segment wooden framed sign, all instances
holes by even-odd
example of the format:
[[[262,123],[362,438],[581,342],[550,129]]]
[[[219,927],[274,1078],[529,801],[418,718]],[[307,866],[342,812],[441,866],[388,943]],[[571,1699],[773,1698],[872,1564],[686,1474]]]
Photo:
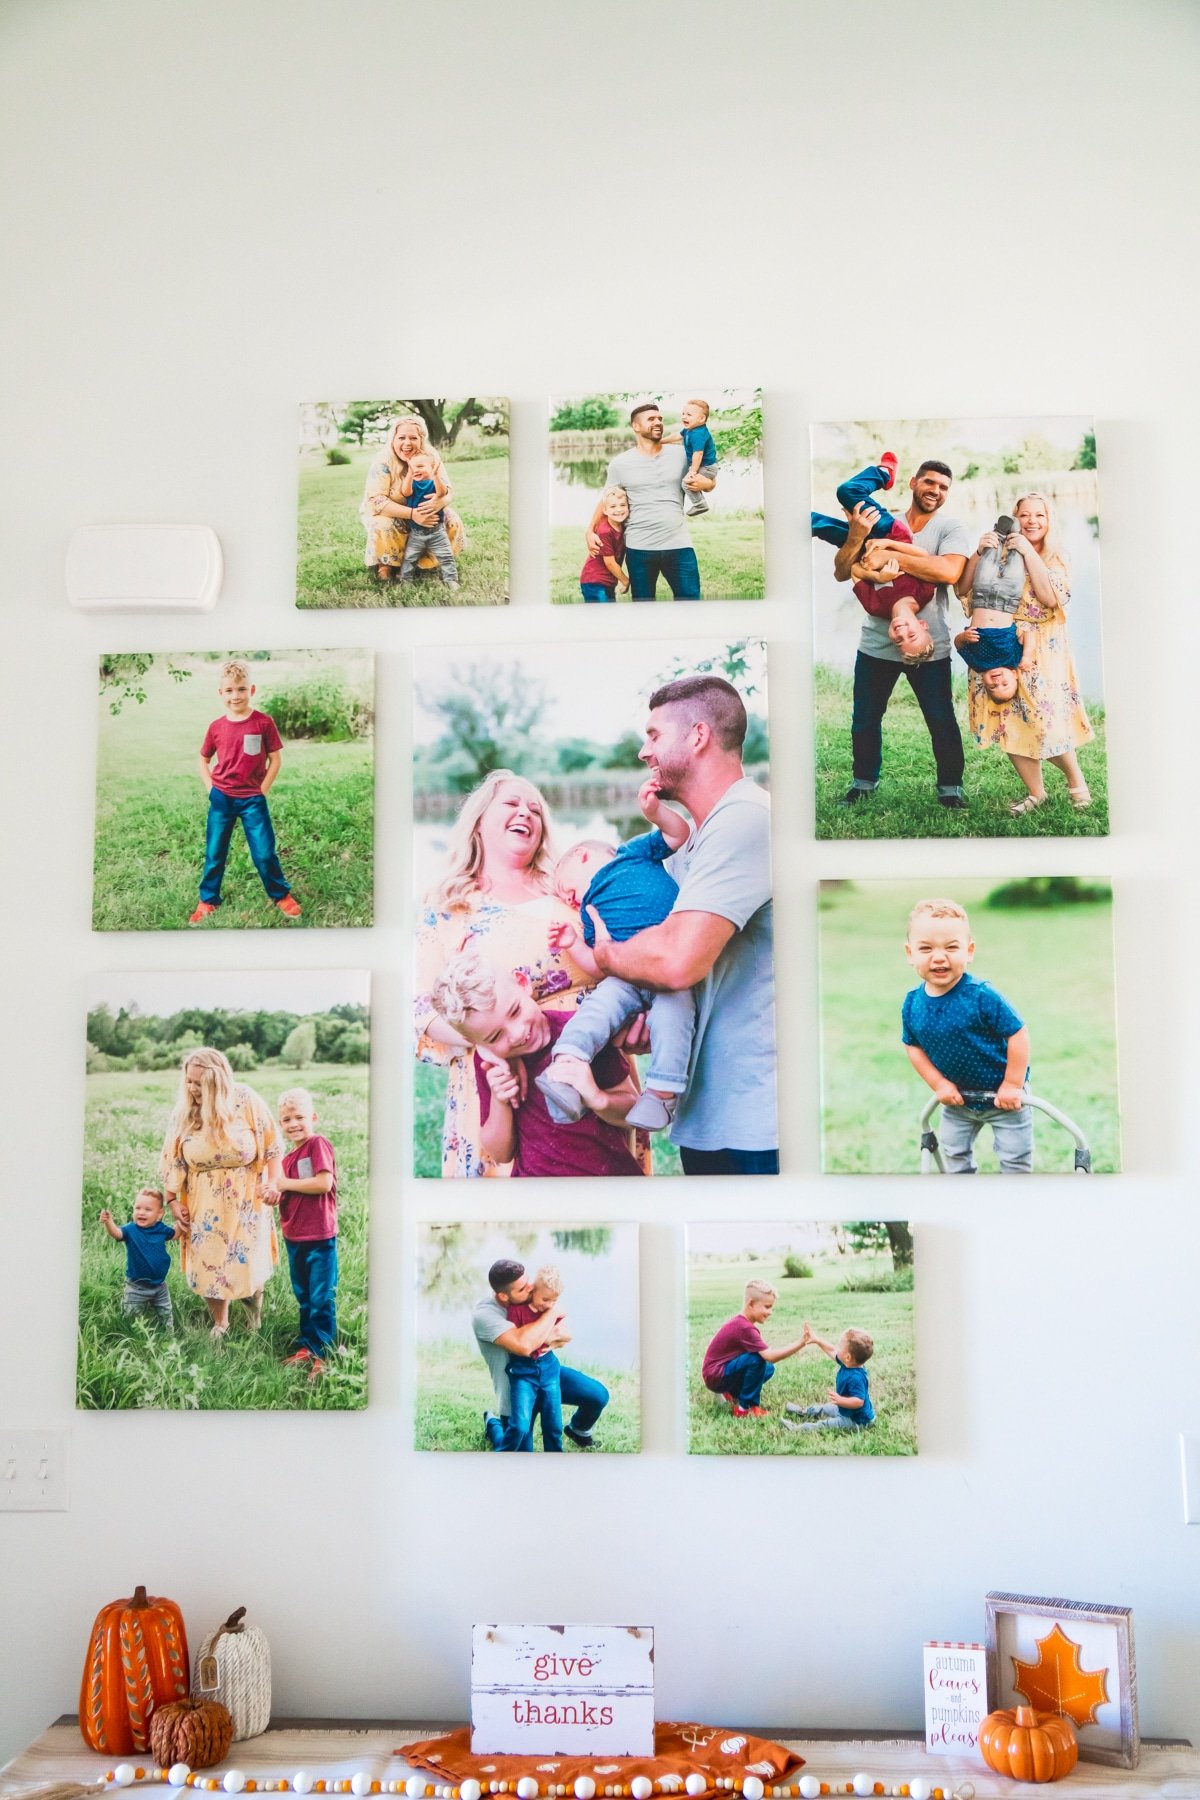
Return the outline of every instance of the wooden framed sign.
[[[647,1627],[476,1624],[472,1632],[472,1753],[651,1755],[654,1749],[653,1630]]]

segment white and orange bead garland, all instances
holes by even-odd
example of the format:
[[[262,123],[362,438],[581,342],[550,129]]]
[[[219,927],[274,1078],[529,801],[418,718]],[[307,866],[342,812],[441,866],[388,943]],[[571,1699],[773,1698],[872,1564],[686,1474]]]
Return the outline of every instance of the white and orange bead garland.
[[[588,1776],[580,1776],[572,1785],[548,1783],[541,1789],[533,1776],[483,1783],[469,1777],[457,1784],[433,1783],[418,1775],[402,1780],[381,1780],[359,1771],[353,1777],[330,1780],[314,1778],[305,1769],[298,1770],[289,1778],[254,1778],[233,1767],[221,1775],[206,1775],[180,1763],[156,1769],[122,1763],[102,1776],[100,1783],[124,1788],[139,1783],[167,1783],[171,1788],[237,1794],[353,1795],[358,1800],[377,1795],[405,1795],[407,1800],[483,1800],[483,1796],[512,1796],[517,1800],[648,1800],[654,1793],[674,1794],[677,1776],[654,1782],[647,1776],[633,1777],[629,1782],[598,1785]],[[744,1800],[825,1800],[842,1795],[865,1800],[974,1800],[975,1790],[969,1780],[949,1789],[918,1776],[907,1781],[887,1782],[859,1772],[851,1780],[825,1781],[809,1773],[779,1784],[765,1784],[757,1775],[709,1777],[697,1770],[688,1775],[684,1788],[693,1798],[712,1789],[741,1795]]]

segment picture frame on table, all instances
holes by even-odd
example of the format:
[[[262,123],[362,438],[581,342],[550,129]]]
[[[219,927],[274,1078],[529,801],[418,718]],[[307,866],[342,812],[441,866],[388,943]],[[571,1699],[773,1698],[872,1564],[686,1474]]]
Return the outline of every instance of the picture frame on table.
[[[989,1702],[993,1709],[1024,1703],[1068,1718],[1077,1730],[1080,1760],[1124,1768],[1136,1767],[1140,1750],[1131,1608],[991,1591],[985,1599]]]

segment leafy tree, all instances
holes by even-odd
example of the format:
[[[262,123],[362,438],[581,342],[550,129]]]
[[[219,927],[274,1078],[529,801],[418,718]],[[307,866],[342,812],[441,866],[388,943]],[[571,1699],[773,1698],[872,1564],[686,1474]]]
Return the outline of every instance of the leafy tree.
[[[590,1226],[566,1228],[552,1231],[551,1239],[556,1249],[562,1252],[576,1251],[591,1257],[608,1255],[612,1246],[612,1226]]]
[[[338,434],[343,441],[364,444],[368,435],[376,435],[391,414],[386,402],[369,401],[349,403],[343,416],[338,422]]]
[[[622,735],[610,749],[602,753],[601,762],[604,769],[640,768],[640,750],[644,739],[640,732],[628,731]]]
[[[985,902],[988,907],[999,908],[1049,907],[1063,905],[1105,902],[1111,899],[1111,888],[1105,883],[1089,883],[1075,876],[1037,876],[1015,880],[990,891]]]
[[[282,1049],[282,1060],[290,1066],[299,1069],[311,1064],[314,1059],[316,1051],[316,1029],[312,1019],[306,1019],[297,1025],[289,1035]]]
[[[368,1029],[362,1024],[345,1025],[340,1038],[334,1043],[332,1060],[346,1064],[362,1064],[370,1061],[370,1038]]]
[[[710,425],[721,452],[724,456],[751,457],[760,454],[762,441],[762,408],[760,399],[758,404],[743,409],[735,419],[728,421],[714,417]]]
[[[144,685],[145,678],[155,661],[154,655],[149,653],[126,653],[104,655],[100,662],[100,696],[107,698],[111,715],[119,715],[126,701],[133,700],[140,705],[145,703],[147,695]],[[192,677],[192,671],[178,666],[168,657],[166,661],[167,673],[179,685]]]
[[[569,774],[585,770],[594,766],[602,754],[600,747],[590,740],[579,738],[571,738],[560,743],[556,750],[557,767],[560,773]]]
[[[561,405],[550,421],[550,431],[575,431],[579,432],[608,429],[618,425],[621,421],[619,413],[612,403],[612,397],[607,395],[591,395],[577,401],[568,401]]]
[[[911,1267],[913,1260],[913,1242],[910,1228],[906,1221],[853,1221],[844,1224],[845,1241],[856,1254],[878,1252],[886,1248],[891,1251],[894,1270]]]
[[[258,1057],[252,1045],[244,1042],[238,1042],[227,1046],[225,1053],[232,1069],[238,1073],[247,1072],[256,1068],[258,1064]]]
[[[530,742],[544,714],[546,702],[538,681],[528,676],[518,663],[506,668],[494,663],[468,666],[439,693],[422,696],[422,704],[443,722],[444,730],[436,751],[450,785],[458,792],[471,792],[486,775],[506,766],[518,771],[529,762]]]
[[[486,406],[474,398],[467,399],[459,406],[457,412],[452,412],[455,403],[447,399],[421,399],[402,399],[395,406],[409,408],[421,418],[427,427],[431,444],[438,448],[453,448],[464,425],[478,421],[485,412],[496,410],[491,403]]]
[[[1094,431],[1088,431],[1084,435],[1072,466],[1076,470],[1095,470],[1097,466],[1096,453],[1096,440]]]

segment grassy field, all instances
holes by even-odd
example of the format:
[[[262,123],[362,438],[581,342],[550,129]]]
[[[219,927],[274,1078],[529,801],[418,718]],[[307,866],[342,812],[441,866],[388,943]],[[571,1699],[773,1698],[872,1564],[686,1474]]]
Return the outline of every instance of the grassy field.
[[[217,692],[219,663],[195,657],[173,657],[173,664],[194,670],[187,680],[176,684],[160,657],[144,678],[145,702],[126,699],[115,717],[101,698],[94,865],[93,926],[95,930],[155,930],[183,928],[196,904],[204,857],[207,798],[196,760],[208,724],[223,711]],[[270,903],[248,854],[243,831],[234,829],[220,909],[199,929],[370,926],[373,918],[373,745],[370,739],[336,742],[284,739],[282,768],[268,799],[280,861],[302,911],[302,920],[289,921]],[[277,659],[251,665],[259,691],[254,702],[314,664]]]
[[[434,1065],[417,1063],[414,1089],[414,1153],[413,1174],[418,1177],[439,1177],[441,1172],[441,1138],[447,1077],[444,1070]],[[652,1135],[653,1174],[658,1175],[674,1175],[681,1173],[678,1151],[661,1131]]]
[[[486,1448],[482,1422],[483,1410],[494,1407],[493,1387],[484,1362],[472,1345],[450,1339],[420,1346],[418,1353],[418,1378],[414,1446],[419,1451],[481,1451]],[[638,1377],[629,1371],[614,1372],[592,1365],[582,1355],[577,1366],[609,1387],[611,1399],[595,1429],[596,1448],[608,1453],[637,1453],[640,1449],[640,1401]],[[586,1454],[569,1439],[564,1436],[563,1453]],[[540,1433],[535,1425],[535,1450],[541,1451]],[[567,1408],[563,1416],[568,1422],[572,1413]]]
[[[1048,765],[1044,776],[1048,802],[1032,813],[1015,819],[1008,811],[1009,802],[1023,798],[1025,790],[1005,754],[976,746],[967,727],[965,682],[955,681],[956,706],[966,754],[964,789],[970,804],[967,811],[948,811],[937,803],[934,761],[928,732],[907,680],[899,681],[885,714],[883,779],[877,792],[848,809],[836,804],[852,782],[851,741],[852,679],[819,664],[815,672],[816,792],[816,836],[821,839],[884,838],[1058,837],[1107,835],[1109,827],[1104,710],[1088,706],[1095,739],[1080,751],[1080,763],[1094,799],[1091,808],[1078,812],[1070,805],[1060,771]]]
[[[302,1371],[281,1368],[281,1359],[294,1349],[298,1310],[288,1279],[286,1254],[280,1242],[280,1264],[265,1286],[262,1331],[248,1334],[241,1305],[231,1307],[231,1331],[222,1344],[210,1339],[208,1310],[182,1279],[175,1249],[168,1281],[175,1315],[175,1336],[169,1338],[140,1316],[127,1320],[120,1311],[125,1255],[97,1221],[101,1208],[109,1207],[119,1225],[130,1219],[132,1197],[141,1185],[159,1185],[159,1153],[179,1082],[176,1073],[106,1073],[87,1076],[77,1386],[77,1405],[82,1409],[343,1410],[367,1405],[366,1344],[368,1149],[368,1068],[364,1065],[313,1065],[300,1078],[318,1097],[322,1131],[334,1145],[338,1167],[339,1276],[337,1303],[339,1346],[324,1377],[310,1385]],[[244,1078],[273,1110],[279,1093],[296,1082],[296,1070],[265,1066]]]
[[[902,997],[917,983],[903,951],[907,916],[914,902],[933,891],[944,892],[967,908],[977,952],[970,972],[998,988],[1027,1022],[1031,1041],[1031,1090],[1074,1118],[1089,1139],[1096,1172],[1120,1168],[1111,904],[1102,902],[1042,908],[988,908],[982,903],[996,883],[938,879],[928,883],[877,881],[824,889],[820,911],[823,1167],[827,1173],[919,1172],[919,1114],[930,1092],[911,1068],[900,1040]],[[1043,1115],[1035,1115],[1035,1171],[1070,1172],[1073,1162],[1073,1140]],[[975,1141],[980,1169],[997,1168],[987,1127]]]
[[[709,513],[690,523],[700,571],[703,599],[759,599],[765,595],[762,514],[747,512]],[[579,572],[587,555],[582,528],[556,526],[550,530],[551,597],[554,604],[584,604],[579,586]],[[657,598],[661,602],[674,602],[665,580],[659,578]],[[628,593],[620,596],[618,603],[629,603]]]
[[[766,1259],[692,1264],[688,1270],[688,1380],[689,1450],[696,1455],[910,1455],[917,1450],[912,1292],[841,1294],[837,1288],[848,1272],[891,1272],[891,1255],[874,1258],[865,1255],[816,1261],[811,1279],[787,1279],[780,1263]],[[807,1319],[817,1334],[833,1343],[848,1326],[868,1330],[876,1347],[867,1367],[876,1420],[872,1428],[854,1434],[833,1430],[793,1432],[782,1429],[785,1402],[825,1404],[836,1373],[835,1363],[814,1346],[779,1364],[762,1397],[771,1417],[734,1419],[725,1402],[705,1387],[701,1373],[704,1352],[719,1326],[742,1309],[744,1284],[753,1277],[774,1285],[779,1297],[762,1334],[771,1347],[797,1340]]]
[[[421,573],[411,586],[380,585],[364,563],[365,528],[358,514],[368,469],[378,447],[348,450],[351,460],[347,465],[328,466],[322,453],[306,452],[300,462],[297,565],[297,606],[304,608],[372,608],[438,606],[446,603],[445,591],[438,572]],[[445,460],[452,490],[451,506],[462,516],[467,532],[467,548],[459,561],[460,591],[452,597],[454,605],[494,605],[508,602],[509,458],[501,456],[456,461],[451,454]]]

